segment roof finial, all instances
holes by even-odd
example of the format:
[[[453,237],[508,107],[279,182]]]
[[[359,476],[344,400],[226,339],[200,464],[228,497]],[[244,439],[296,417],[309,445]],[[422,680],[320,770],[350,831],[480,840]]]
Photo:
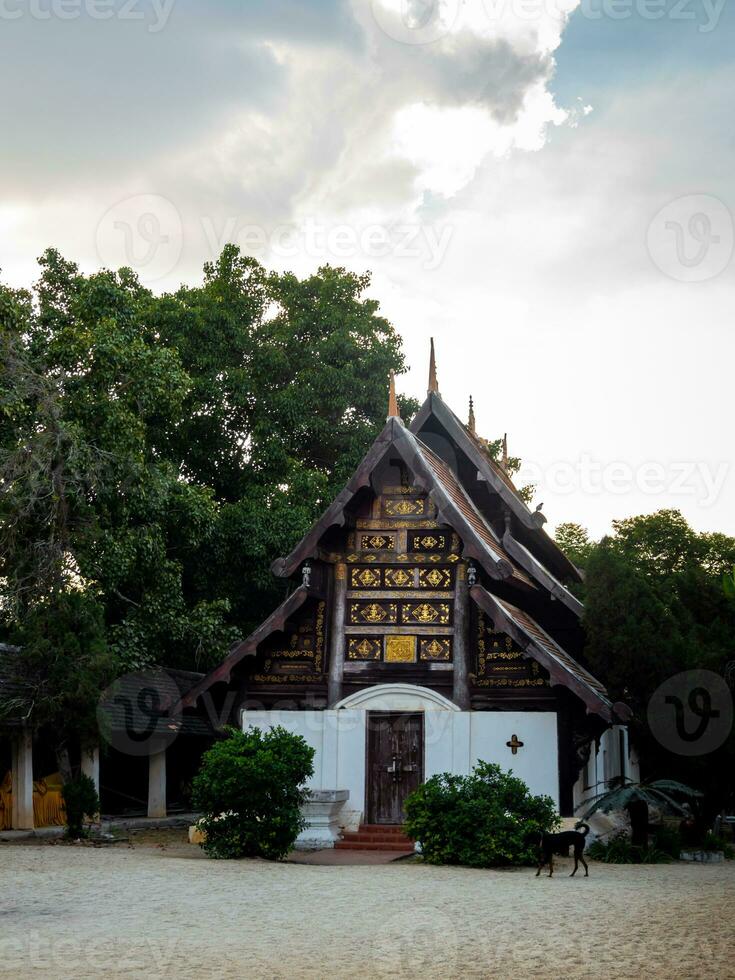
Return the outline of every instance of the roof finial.
[[[503,469],[507,471],[508,465],[508,450],[507,433],[504,433],[503,439],[502,450],[502,461]]]
[[[388,419],[395,417],[401,419],[396,396],[395,383],[395,375],[392,369],[390,371],[389,390]]]
[[[435,393],[439,395],[439,390],[437,376],[434,342],[433,337],[430,340],[430,356],[429,377],[427,394]]]
[[[476,432],[476,423],[473,404],[473,398],[470,394],[469,403],[469,411],[468,422],[467,426],[470,432],[474,435]]]

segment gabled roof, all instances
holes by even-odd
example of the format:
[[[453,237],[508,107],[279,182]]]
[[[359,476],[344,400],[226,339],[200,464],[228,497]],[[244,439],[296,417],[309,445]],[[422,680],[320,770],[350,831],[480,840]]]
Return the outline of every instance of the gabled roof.
[[[481,514],[450,468],[396,418],[390,417],[381,433],[359,466],[354,476],[322,516],[289,555],[273,563],[272,570],[279,576],[289,576],[307,559],[315,556],[321,538],[331,526],[345,524],[345,508],[362,488],[370,485],[370,475],[389,450],[398,454],[411,472],[414,483],[430,495],[437,507],[439,521],[452,527],[463,540],[465,555],[478,561],[490,576],[497,579],[509,579],[528,588],[535,588],[533,581],[508,555],[498,537]]]
[[[615,714],[625,710],[623,705],[613,705],[604,686],[591,674],[571,657],[531,616],[510,603],[491,594],[479,584],[470,588],[470,596],[490,617],[497,628],[508,635],[530,656],[534,658],[549,672],[552,684],[559,684],[573,691],[583,702],[589,711],[598,715],[610,723],[615,721]]]
[[[273,633],[284,629],[287,620],[311,597],[320,598],[320,593],[303,584],[293,591],[259,627],[244,640],[232,648],[226,658],[215,668],[187,691],[178,707],[183,708],[193,705],[202,693],[218,682],[228,683],[233,669],[245,656],[254,656],[259,645]]]
[[[444,402],[438,392],[430,392],[410,425],[412,433],[419,435],[431,416],[435,417],[441,426],[477,469],[479,479],[485,482],[501,499],[529,533],[529,538],[536,545],[546,561],[552,563],[561,573],[578,582],[583,581],[580,571],[543,529],[544,517],[538,512],[532,512],[519,495],[511,479],[498,463],[489,456],[478,437],[471,433]]]
[[[549,572],[523,544],[514,538],[510,531],[506,531],[502,539],[502,543],[508,553],[537,581],[544,585],[552,596],[562,602],[580,618],[583,614],[584,606],[570,591]]]

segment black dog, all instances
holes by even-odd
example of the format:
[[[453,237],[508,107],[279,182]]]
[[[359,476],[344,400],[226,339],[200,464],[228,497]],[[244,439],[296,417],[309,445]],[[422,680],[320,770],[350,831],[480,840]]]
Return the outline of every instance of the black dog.
[[[577,873],[580,860],[585,869],[585,876],[588,876],[588,866],[583,856],[586,838],[590,828],[584,822],[579,822],[574,827],[579,828],[584,828],[583,832],[573,831],[567,831],[553,834],[545,833],[540,836],[539,843],[539,864],[536,876],[539,876],[543,865],[548,863],[550,868],[549,877],[553,876],[553,856],[555,852],[567,855],[570,846],[574,846],[574,855],[575,865],[571,876]]]

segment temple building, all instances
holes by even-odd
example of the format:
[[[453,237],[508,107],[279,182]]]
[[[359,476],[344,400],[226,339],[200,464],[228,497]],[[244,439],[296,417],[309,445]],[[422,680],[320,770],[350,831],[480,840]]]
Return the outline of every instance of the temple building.
[[[245,727],[280,724],[300,734],[315,748],[314,805],[305,839],[330,844],[340,831],[354,831],[361,825],[400,825],[405,797],[424,779],[441,772],[467,774],[478,760],[498,763],[523,779],[533,792],[549,794],[566,817],[614,775],[631,775],[633,767],[625,725],[630,715],[624,704],[612,704],[604,687],[584,666],[583,606],[573,592],[582,575],[544,530],[544,515],[527,507],[507,472],[507,448],[497,462],[475,430],[474,412],[463,425],[440,396],[432,342],[427,398],[409,427],[400,419],[392,377],[387,422],[347,485],[290,554],[273,562],[273,574],[293,583],[290,594],[271,616],[186,695],[185,705],[192,709],[201,698],[229,706],[231,720]]]

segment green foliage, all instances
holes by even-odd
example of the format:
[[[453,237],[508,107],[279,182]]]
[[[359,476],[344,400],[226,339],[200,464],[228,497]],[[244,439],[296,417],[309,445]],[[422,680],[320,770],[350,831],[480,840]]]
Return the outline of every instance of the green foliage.
[[[66,837],[75,841],[88,835],[84,827],[85,819],[93,820],[98,813],[100,808],[99,798],[93,780],[87,775],[81,774],[64,784],[62,792],[66,813]]]
[[[728,599],[735,600],[735,565],[734,565],[731,572],[724,572],[722,580],[724,594]]]
[[[560,524],[557,528],[555,534],[555,541],[570,560],[580,568],[585,568],[594,548],[594,543],[590,540],[588,531],[579,524],[570,522]]]
[[[309,795],[303,784],[312,775],[314,751],[301,736],[290,733],[280,726],[267,731],[251,728],[244,733],[231,728],[226,738],[218,742],[204,754],[200,771],[193,781],[193,804],[203,815],[199,824],[207,837],[202,848],[213,858],[261,857],[277,861],[287,855],[304,824],[300,809]]]
[[[537,860],[539,835],[554,828],[559,823],[553,802],[548,796],[533,796],[524,782],[498,766],[480,761],[470,776],[460,776],[444,773],[431,778],[417,789],[407,800],[405,830],[410,837],[420,842],[424,859],[431,864],[458,864],[477,867],[488,867],[508,865],[533,865]]]
[[[49,729],[61,745],[73,736],[90,743],[97,740],[97,724],[95,710],[100,691],[109,684],[117,673],[118,666],[106,640],[102,606],[94,597],[86,593],[72,591],[57,595],[31,606],[22,622],[12,634],[12,639],[21,649],[20,655],[7,662],[11,669],[10,679],[24,692],[21,703],[6,704],[0,697],[0,716],[4,713],[29,716]]]
[[[618,864],[654,864],[669,863],[673,856],[654,844],[643,846],[634,846],[625,833],[621,832],[605,841],[597,840],[591,843],[587,849],[587,855],[591,858],[605,863]]]
[[[655,829],[653,845],[659,850],[667,854],[674,859],[679,859],[682,848],[682,841],[680,832],[675,828],[665,824]]]
[[[658,807],[666,812],[686,816],[690,813],[676,797],[683,797],[690,800],[702,797],[700,792],[676,781],[664,779],[637,783],[624,777],[616,786],[593,798],[590,804],[585,810],[582,819],[587,819],[598,811],[607,813],[626,810],[636,803],[644,803],[648,806]]]
[[[703,668],[725,676],[732,657],[732,637],[735,633],[735,605],[722,588],[722,577],[735,561],[735,539],[717,533],[696,534],[678,511],[666,510],[614,522],[615,533],[593,546],[586,564],[585,607],[584,624],[587,636],[585,654],[591,671],[606,685],[613,699],[623,701],[634,710],[631,732],[646,775],[667,772],[705,792],[709,816],[735,803],[735,734],[721,747],[705,756],[684,757],[667,751],[653,736],[647,725],[648,701],[661,683],[679,672]]]
[[[726,859],[731,860],[735,857],[735,848],[721,837],[716,835],[712,832],[708,831],[700,845],[701,849],[710,852],[723,852]]]
[[[106,646],[121,672],[155,665],[207,670],[282,600],[282,588],[268,572],[274,557],[288,552],[339,489],[385,421],[388,371],[405,369],[398,335],[366,293],[370,278],[327,266],[303,281],[290,274],[273,274],[229,245],[215,263],[206,265],[203,285],[156,297],[128,269],[85,275],[51,249],[40,259],[41,276],[32,293],[0,286],[0,633],[33,632],[34,609],[48,609],[65,595],[81,594],[100,607]],[[43,725],[49,720],[36,702],[33,721]],[[404,399],[404,418],[417,407]]]

